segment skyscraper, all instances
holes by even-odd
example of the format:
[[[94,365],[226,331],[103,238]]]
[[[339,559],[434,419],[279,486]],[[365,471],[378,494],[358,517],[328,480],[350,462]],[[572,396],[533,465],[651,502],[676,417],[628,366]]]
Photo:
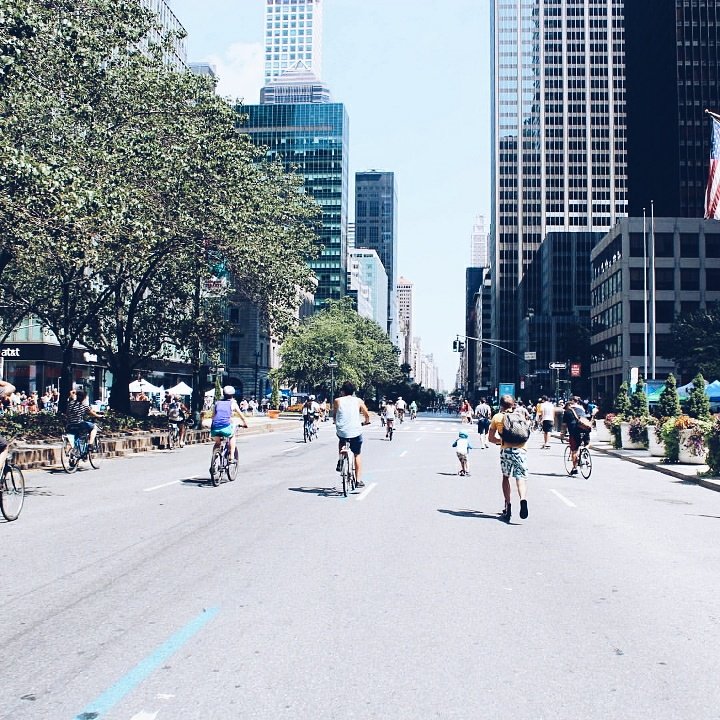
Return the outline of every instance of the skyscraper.
[[[397,291],[397,258],[398,254],[397,231],[397,194],[394,173],[371,170],[356,173],[355,180],[355,244],[356,248],[368,248],[376,251],[382,262],[388,277],[388,332],[391,339],[395,343],[398,334]]]
[[[398,313],[400,329],[400,334],[403,342],[401,346],[402,356],[402,363],[413,364],[412,352],[413,332],[413,283],[402,276],[398,281],[397,285]]]
[[[186,33],[184,28],[172,10],[168,0],[141,0],[142,5],[155,12],[159,21],[158,31],[153,31],[149,39],[152,43],[159,44],[165,41],[165,34],[172,33],[172,39],[170,45],[164,48],[164,57],[167,64],[177,70],[184,70],[187,65],[187,52],[184,38]]]
[[[488,234],[484,216],[478,214],[473,225],[471,237],[471,256],[470,267],[476,268],[479,267],[488,267]]]
[[[492,0],[493,77],[492,82],[493,202],[490,258],[493,284],[492,336],[516,355],[493,350],[493,383],[519,381],[518,356],[522,357],[520,325],[531,315],[540,290],[540,278],[530,273],[535,254],[548,232],[605,231],[627,212],[626,143],[623,0]]]
[[[319,79],[322,75],[322,38],[323,0],[266,0],[265,26],[265,84],[267,85],[289,68],[296,66],[299,61]]]

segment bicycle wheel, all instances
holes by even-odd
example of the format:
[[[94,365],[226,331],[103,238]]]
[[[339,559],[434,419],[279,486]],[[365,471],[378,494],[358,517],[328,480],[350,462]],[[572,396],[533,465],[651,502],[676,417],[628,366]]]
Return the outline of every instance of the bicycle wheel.
[[[394,430],[395,429],[391,426],[388,431],[389,440],[392,441],[393,434]]]
[[[572,454],[569,446],[566,446],[564,452],[564,463],[567,474],[570,475],[573,468],[572,458]]]
[[[219,486],[222,472],[222,448],[216,448],[212,451],[210,470],[210,479],[214,487]]]
[[[75,472],[77,469],[79,461],[79,455],[75,446],[66,443],[62,446],[61,453],[61,459],[63,467],[66,473],[70,474]]]
[[[90,464],[94,469],[98,469],[100,466],[100,460],[98,455],[95,451],[94,446],[88,445],[87,452],[87,458]]]
[[[168,439],[168,449],[172,450],[176,447],[178,439],[179,433],[178,429],[176,424],[173,424],[169,430]]]
[[[10,464],[6,464],[1,483],[0,494],[0,511],[7,521],[12,521],[17,519],[22,509],[24,503],[25,485],[24,476],[19,468]]]
[[[350,471],[349,460],[346,453],[343,457],[342,469],[341,470],[342,484],[343,496],[346,497],[351,490],[350,485],[351,480],[350,475]]]
[[[589,451],[585,446],[579,450],[578,467],[580,472],[585,479],[589,479],[592,471],[592,458]]]
[[[238,466],[239,452],[236,446],[234,454],[234,462],[228,462],[225,470],[228,480],[232,482],[237,478],[238,470]]]

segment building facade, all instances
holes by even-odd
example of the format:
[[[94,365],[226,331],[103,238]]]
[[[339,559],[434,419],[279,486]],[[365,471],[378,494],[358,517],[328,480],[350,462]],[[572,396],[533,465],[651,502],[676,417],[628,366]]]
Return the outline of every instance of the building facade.
[[[623,0],[493,0],[491,21],[493,49],[492,84],[492,220],[490,250],[492,272],[492,336],[514,354],[494,349],[492,355],[493,382],[519,382],[522,358],[530,349],[521,335],[521,322],[539,302],[541,276],[530,271],[537,251],[549,232],[606,231],[627,211],[626,142]]]
[[[164,54],[164,58],[168,65],[179,71],[187,69],[187,53],[185,39],[187,33],[179,20],[172,10],[170,4],[167,0],[141,0],[143,5],[155,13],[159,21],[158,28],[151,33],[148,41],[154,44],[161,44],[169,37],[171,41]]]
[[[412,351],[413,333],[413,283],[405,278],[400,276],[397,285],[398,311],[398,319],[402,341],[400,346],[401,352],[401,363],[406,363],[412,366],[413,362]]]
[[[396,289],[398,279],[397,273],[398,243],[397,231],[398,223],[397,209],[398,199],[394,172],[370,171],[355,173],[355,244],[357,248],[366,248],[375,250],[384,266],[388,279],[388,324],[387,331],[394,344],[399,334]]]
[[[367,249],[352,249],[349,253],[349,262],[351,270],[351,276],[358,275],[358,284],[366,288],[369,296],[371,317],[385,332],[387,328],[387,298],[388,294],[387,281],[387,274],[383,265],[375,251]]]
[[[663,380],[669,372],[675,372],[675,363],[666,356],[670,328],[676,316],[707,307],[711,303],[720,301],[720,222],[686,218],[655,218],[653,234],[651,223],[640,218],[626,218],[621,221],[594,247],[591,257],[592,289],[591,328],[591,360],[592,396],[608,402],[615,397],[621,383],[630,379],[630,370],[634,367],[647,377]]]
[[[473,227],[471,237],[471,254],[470,267],[479,268],[489,267],[489,260],[488,247],[489,237],[484,216],[477,215]]]
[[[318,77],[322,77],[322,44],[323,0],[266,0],[265,25],[265,84],[267,85],[289,68],[294,66],[300,61]]]

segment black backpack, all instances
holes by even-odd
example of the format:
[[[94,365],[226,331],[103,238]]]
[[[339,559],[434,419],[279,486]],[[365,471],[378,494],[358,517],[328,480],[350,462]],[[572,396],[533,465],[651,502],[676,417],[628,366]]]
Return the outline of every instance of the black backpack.
[[[520,445],[526,443],[531,434],[529,421],[517,411],[513,411],[504,413],[503,424],[503,429],[501,434],[502,440],[506,443],[513,445]]]

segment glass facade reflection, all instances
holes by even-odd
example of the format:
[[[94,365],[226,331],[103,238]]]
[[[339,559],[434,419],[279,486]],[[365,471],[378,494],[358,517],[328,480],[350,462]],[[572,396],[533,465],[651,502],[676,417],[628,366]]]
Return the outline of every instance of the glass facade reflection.
[[[347,253],[348,152],[348,117],[344,105],[340,103],[317,104],[313,103],[254,105],[240,107],[239,111],[248,115],[248,120],[239,128],[240,132],[249,134],[255,144],[266,147],[268,159],[279,159],[287,169],[293,169],[304,177],[305,188],[322,207],[322,226],[319,233],[318,244],[322,248],[320,257],[309,262],[319,281],[315,297],[315,307],[322,306],[327,299],[338,299],[346,295]]]

